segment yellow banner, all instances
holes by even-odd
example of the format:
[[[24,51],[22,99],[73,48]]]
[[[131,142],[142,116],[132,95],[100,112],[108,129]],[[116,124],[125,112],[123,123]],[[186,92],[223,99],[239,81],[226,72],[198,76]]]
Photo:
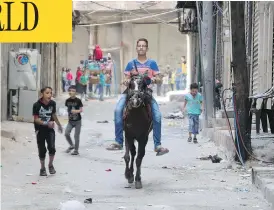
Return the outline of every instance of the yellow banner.
[[[27,1],[23,0],[5,0],[0,2],[0,43],[33,42],[37,42],[41,43],[46,42],[65,42],[67,43],[72,42],[72,1],[68,0],[31,0]]]

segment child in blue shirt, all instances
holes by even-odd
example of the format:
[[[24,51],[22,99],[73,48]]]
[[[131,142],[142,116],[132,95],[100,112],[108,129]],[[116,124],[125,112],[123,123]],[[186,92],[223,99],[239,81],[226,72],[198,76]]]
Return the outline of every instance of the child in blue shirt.
[[[199,117],[202,112],[203,108],[202,109],[203,104],[203,100],[202,96],[198,91],[198,86],[196,83],[192,83],[190,87],[190,93],[186,94],[185,97],[185,102],[183,106],[183,112],[186,110],[188,114],[189,124],[189,135],[188,142],[191,142],[192,140],[192,134],[194,135],[193,142],[194,143],[198,143],[197,139],[197,135],[199,132]]]

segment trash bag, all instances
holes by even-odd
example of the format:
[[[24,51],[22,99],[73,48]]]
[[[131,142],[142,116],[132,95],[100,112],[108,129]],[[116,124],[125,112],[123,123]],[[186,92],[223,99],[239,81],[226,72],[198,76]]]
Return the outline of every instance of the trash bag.
[[[60,210],[86,210],[86,208],[83,204],[78,201],[74,200],[70,200],[72,201],[68,201],[64,203],[60,203]]]

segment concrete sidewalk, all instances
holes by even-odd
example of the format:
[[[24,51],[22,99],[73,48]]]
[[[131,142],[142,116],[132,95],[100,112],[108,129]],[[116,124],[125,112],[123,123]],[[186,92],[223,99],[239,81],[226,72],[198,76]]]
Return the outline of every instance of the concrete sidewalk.
[[[274,167],[254,167],[252,170],[252,182],[255,186],[261,190],[264,196],[268,202],[272,204],[272,205],[274,208]]]
[[[263,196],[274,206],[274,135],[267,133],[256,134],[255,128],[251,134],[251,138],[253,153],[256,158],[269,162],[272,162],[272,164],[261,161],[252,160],[247,162],[246,165],[247,167],[252,166],[252,181],[255,186],[262,191]],[[213,128],[203,130],[202,133],[204,136],[210,138],[215,144],[220,152],[220,155],[230,162],[234,162],[234,158],[236,154],[235,150],[235,146],[230,134],[228,124],[226,118],[218,118],[213,121]],[[234,123],[234,118],[229,118],[230,123],[232,127],[232,134],[235,138]]]

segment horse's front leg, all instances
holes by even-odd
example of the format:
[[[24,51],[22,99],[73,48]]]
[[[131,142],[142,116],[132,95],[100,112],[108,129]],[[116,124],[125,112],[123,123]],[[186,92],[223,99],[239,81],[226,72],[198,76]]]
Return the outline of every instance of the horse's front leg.
[[[130,146],[131,159],[130,166],[130,178],[128,180],[129,183],[133,183],[134,181],[134,162],[136,154],[136,148],[134,144],[134,139],[133,142]]]
[[[138,153],[136,161],[136,167],[137,167],[135,179],[135,187],[136,189],[140,189],[142,188],[141,173],[141,168],[142,160],[145,155],[145,148],[147,143],[148,137],[149,136],[142,138],[139,142],[138,149]]]
[[[128,180],[130,176],[129,164],[130,160],[129,149],[128,140],[129,139],[125,138],[125,146],[126,148],[124,158],[126,164],[125,173],[125,178]]]

